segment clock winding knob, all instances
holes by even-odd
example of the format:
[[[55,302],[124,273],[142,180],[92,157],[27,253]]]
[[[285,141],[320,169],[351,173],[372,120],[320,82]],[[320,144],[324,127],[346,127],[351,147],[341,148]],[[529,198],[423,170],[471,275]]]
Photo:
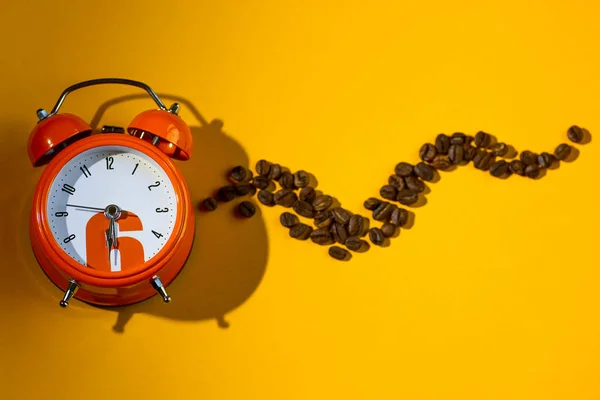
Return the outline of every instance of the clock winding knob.
[[[78,289],[79,288],[79,284],[73,279],[71,279],[68,285],[62,300],[59,302],[60,306],[64,308],[68,306],[70,300],[74,295]]]
[[[159,277],[158,276],[154,276],[150,282],[153,288],[160,294],[163,299],[164,302],[167,303],[171,301],[170,297],[167,293]]]

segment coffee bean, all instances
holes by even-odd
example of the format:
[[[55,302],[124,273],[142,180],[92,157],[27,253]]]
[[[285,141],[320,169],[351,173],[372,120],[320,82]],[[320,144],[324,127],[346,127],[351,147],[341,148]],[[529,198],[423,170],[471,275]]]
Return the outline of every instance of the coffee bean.
[[[400,190],[404,189],[405,183],[403,177],[393,174],[388,179],[388,184],[394,187],[398,190]]]
[[[314,208],[313,208],[312,204],[306,201],[300,200],[298,200],[294,202],[292,206],[294,210],[297,214],[306,218],[313,218],[315,214]]]
[[[528,165],[525,169],[525,174],[530,178],[534,179],[538,177],[541,171],[538,165],[534,164],[532,165]]]
[[[328,209],[333,204],[333,200],[331,196],[327,195],[319,195],[313,200],[312,204],[315,211],[322,211]]]
[[[241,166],[237,166],[233,168],[232,168],[229,173],[228,175],[228,179],[233,183],[241,182],[247,179],[249,175],[248,171],[245,167]]]
[[[381,202],[378,206],[373,212],[372,216],[374,220],[386,222],[384,221],[388,221],[391,215],[395,208],[397,208],[397,207],[388,202]]]
[[[206,211],[213,211],[217,209],[218,205],[217,201],[214,197],[211,197],[204,199],[201,204],[201,208]]]
[[[491,175],[495,177],[500,177],[504,176],[509,173],[509,164],[504,160],[498,160],[491,165],[489,170]]]
[[[364,221],[364,217],[360,216],[362,215],[354,214],[350,219],[348,225],[348,234],[352,236],[360,236],[360,235],[363,231]]]
[[[476,146],[480,148],[488,148],[491,142],[491,136],[483,131],[479,131],[475,136],[474,141]]]
[[[271,164],[269,161],[262,159],[257,162],[255,167],[256,173],[262,176],[267,177],[269,174],[271,166]]]
[[[519,160],[514,160],[510,162],[509,167],[511,172],[518,175],[523,176],[525,175],[525,165]]]
[[[289,189],[281,189],[274,194],[274,199],[275,203],[279,205],[284,207],[289,208],[298,200],[297,195],[293,190]]]
[[[304,240],[308,239],[313,230],[313,228],[303,223],[299,223],[290,228],[289,233],[290,237],[300,240]]]
[[[425,190],[425,186],[424,182],[419,179],[418,177],[414,176],[409,176],[404,178],[405,180],[405,189],[407,189],[412,190],[418,193],[420,193],[424,191]],[[396,198],[397,200],[397,195]]]
[[[526,166],[529,165],[533,165],[537,164],[537,160],[538,156],[537,154],[527,150],[523,151],[520,155],[520,159]]]
[[[433,167],[440,170],[445,170],[449,168],[451,164],[451,163],[448,156],[446,155],[438,155],[433,159],[432,163]]]
[[[269,171],[268,178],[271,180],[277,181],[280,179],[282,172],[282,167],[278,164],[272,164]]]
[[[449,150],[450,144],[451,144],[450,139],[447,135],[443,134],[438,134],[435,141],[435,146],[438,154],[445,155],[447,155]]]
[[[250,218],[255,214],[256,210],[255,205],[248,201],[242,201],[238,206],[237,208],[238,212],[242,217],[246,218]]]
[[[368,199],[364,201],[363,205],[365,209],[372,211],[376,209],[382,202],[381,200],[373,197],[372,198],[368,198]]]
[[[273,206],[275,205],[273,193],[264,189],[262,189],[258,191],[257,197],[260,203],[267,206]]]
[[[331,246],[328,251],[328,254],[333,258],[342,261],[346,261],[350,260],[352,256],[350,252],[349,251],[338,246]]]
[[[252,179],[252,185],[258,189],[267,189],[269,186],[271,181],[266,177],[262,176],[257,176]]]
[[[293,189],[294,187],[295,180],[294,176],[291,172],[287,171],[286,171],[281,174],[279,181],[280,186],[284,189]]]
[[[375,245],[380,246],[384,244],[385,242],[385,236],[381,230],[381,229],[374,227],[369,230],[369,238],[371,242]]]
[[[220,188],[217,192],[217,199],[222,202],[229,202],[233,200],[236,196],[236,191],[235,186],[225,186]]]
[[[361,240],[360,237],[355,236],[351,236],[347,238],[345,243],[343,244],[350,250],[355,251],[359,251],[363,246],[368,245],[365,241]]]
[[[547,152],[544,152],[539,155],[538,160],[538,164],[543,168],[550,168],[554,162],[555,161],[555,157]]]
[[[405,189],[405,190],[399,192],[397,197],[397,201],[402,204],[408,206],[412,205],[418,201],[418,193],[414,191],[409,189]]]
[[[414,165],[404,162],[399,162],[395,167],[395,173],[400,176],[405,177],[413,174]]]
[[[249,183],[245,182],[240,182],[235,185],[235,188],[237,196],[245,196],[249,194],[253,196],[256,192],[256,187],[255,187]]]
[[[310,237],[311,241],[317,244],[322,245],[326,245],[333,244],[334,241],[331,233],[328,227],[324,227],[312,231],[310,235]]]
[[[397,193],[398,190],[393,186],[389,185],[386,185],[380,188],[380,196],[385,199],[390,200],[395,200]]]
[[[393,224],[388,222],[389,223],[384,223],[381,228],[380,228],[384,236],[389,238],[393,236],[396,232],[397,227]]]
[[[392,213],[390,217],[390,222],[393,224],[398,227],[402,227],[408,222],[409,214],[407,210],[403,208],[399,207],[398,206]]]
[[[581,143],[584,137],[584,133],[583,129],[578,126],[574,125],[568,129],[567,135],[570,141],[574,142],[575,143]]]
[[[424,161],[431,162],[437,154],[437,152],[436,148],[433,144],[429,143],[425,143],[421,148],[419,154],[420,158]]]
[[[280,223],[285,227],[290,228],[299,223],[299,219],[295,214],[288,212],[283,212],[280,216]]]
[[[494,155],[499,157],[503,157],[507,154],[508,150],[508,146],[504,143],[496,143],[496,144],[492,146],[492,151]]]
[[[305,186],[307,187],[302,188],[299,193],[299,199],[302,200],[312,203],[316,196],[316,192],[314,188],[310,186]]]
[[[431,181],[433,180],[435,175],[434,170],[432,167],[424,162],[420,162],[415,166],[414,171],[415,175],[419,177],[421,179],[425,181]]]
[[[299,170],[301,171],[297,171],[294,175],[294,186],[297,188],[302,188],[306,187],[309,183],[310,179],[310,175],[305,171],[303,170]]]
[[[469,146],[473,143],[474,139],[474,137],[469,135],[465,135],[465,143],[464,141],[465,146]]]
[[[561,161],[564,160],[568,158],[571,152],[572,147],[565,143],[561,143],[563,144],[558,145],[554,152],[555,158]]]
[[[464,159],[464,148],[462,144],[452,144],[450,147],[448,154],[448,158],[452,164],[460,164]]]
[[[460,132],[457,132],[453,134],[450,140],[450,143],[453,144],[461,145],[465,144],[466,136],[465,134]]]
[[[479,149],[476,155],[473,160],[475,168],[485,171],[489,170],[490,166],[495,162],[495,158],[494,154],[482,149]]]
[[[330,211],[320,211],[315,214],[313,222],[316,227],[319,228],[325,228],[325,227],[329,228],[333,221],[333,217]]]
[[[342,224],[342,225],[346,225],[348,224],[351,217],[352,216],[350,212],[345,209],[341,207],[337,207],[332,210],[332,214],[336,222]]]
[[[341,244],[344,244],[348,236],[348,234],[346,228],[343,224],[339,223],[334,223],[330,229],[331,232],[335,241]]]

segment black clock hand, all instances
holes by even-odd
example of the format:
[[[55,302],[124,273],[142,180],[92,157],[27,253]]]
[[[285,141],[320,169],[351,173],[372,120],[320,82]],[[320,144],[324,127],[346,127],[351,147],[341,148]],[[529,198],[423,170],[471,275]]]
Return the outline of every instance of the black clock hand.
[[[66,206],[71,207],[78,208],[82,209],[95,211],[104,212],[106,211],[106,208],[100,208],[92,207],[77,205],[70,204],[66,204]],[[127,213],[127,211],[125,210],[119,210],[123,213]]]

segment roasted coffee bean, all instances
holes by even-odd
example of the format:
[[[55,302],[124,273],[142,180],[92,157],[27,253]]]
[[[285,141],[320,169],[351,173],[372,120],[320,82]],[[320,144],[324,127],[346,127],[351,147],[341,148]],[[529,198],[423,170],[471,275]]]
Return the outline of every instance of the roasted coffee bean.
[[[313,218],[315,214],[314,208],[313,208],[312,204],[306,201],[300,200],[298,200],[294,202],[292,206],[294,210],[297,214],[306,218]]]
[[[368,245],[365,241],[356,236],[351,236],[347,238],[345,243],[344,244],[349,250],[356,251],[360,250],[363,246]]]
[[[380,188],[380,196],[385,199],[390,200],[395,200],[397,193],[398,190],[393,186],[389,185],[386,185]]]
[[[419,154],[420,158],[424,161],[431,162],[437,154],[437,152],[436,148],[433,144],[429,143],[425,143],[421,148]]]
[[[398,227],[402,227],[408,222],[409,214],[407,210],[403,208],[399,207],[398,206],[392,213],[390,217],[390,222],[393,224]]]
[[[328,251],[328,254],[333,258],[342,261],[346,261],[350,260],[352,256],[350,252],[347,250],[338,246],[331,246]]]
[[[334,242],[333,237],[328,227],[324,227],[312,231],[310,235],[310,239],[315,243],[321,245],[328,245],[333,243]]]
[[[433,168],[429,165],[424,162],[420,162],[415,166],[414,171],[415,175],[421,179],[425,181],[431,181],[434,179],[435,173]]]
[[[418,193],[414,191],[409,189],[405,189],[405,190],[399,192],[397,197],[397,201],[402,204],[408,206],[415,204],[418,200]]]
[[[529,165],[533,165],[537,164],[537,160],[538,156],[537,154],[527,150],[523,151],[520,155],[520,159],[526,166]]]
[[[381,221],[385,222],[389,220],[393,211],[397,207],[392,204],[388,202],[381,202],[373,212],[372,216],[374,220]]]
[[[386,238],[381,229],[374,227],[369,230],[369,238],[371,242],[375,245],[380,246],[384,244]]]
[[[413,174],[414,165],[404,162],[399,162],[395,167],[395,173],[400,176],[405,177]]]
[[[255,167],[256,173],[262,176],[266,177],[268,176],[270,172],[271,164],[269,161],[262,159],[257,162]]]
[[[305,186],[307,187],[302,188],[299,193],[299,199],[302,200],[312,203],[316,196],[316,192],[314,188],[310,186]]]
[[[528,177],[534,179],[538,177],[541,171],[540,167],[538,165],[534,164],[532,165],[528,165],[525,169],[525,173],[527,176]]]
[[[281,174],[279,181],[280,186],[284,189],[293,189],[294,187],[295,180],[294,176],[291,172],[287,171],[286,171]]]
[[[486,148],[490,146],[491,142],[491,136],[483,131],[479,131],[475,136],[474,141],[476,146],[480,148]]]
[[[252,179],[252,185],[258,189],[266,189],[268,188],[270,184],[270,180],[266,177],[262,176],[257,176]]]
[[[448,154],[449,161],[453,164],[460,164],[464,159],[464,145],[460,144],[452,144],[450,147]]]
[[[450,145],[451,144],[450,139],[447,135],[443,134],[438,134],[435,141],[435,146],[438,154],[444,155],[448,154],[449,149]]]
[[[508,146],[504,143],[496,143],[496,144],[492,146],[492,151],[494,155],[499,157],[503,157],[507,154],[508,150]]]
[[[558,145],[554,152],[555,158],[561,161],[564,160],[568,158],[571,152],[572,147],[565,143],[561,143],[563,144]]]
[[[299,218],[294,214],[290,212],[283,212],[280,216],[280,223],[285,227],[290,228],[299,223]]]
[[[347,230],[349,235],[353,236],[357,236],[358,235],[362,232],[363,222],[364,221],[362,216],[357,214],[354,214],[350,219],[348,224],[348,228]]]
[[[467,145],[471,145],[473,143],[474,139],[474,137],[469,135],[465,135],[465,143],[463,144]]]
[[[217,209],[218,208],[218,204],[217,200],[213,197],[209,197],[209,198],[204,199],[201,204],[201,208],[206,211],[213,211]]]
[[[524,176],[525,174],[525,165],[519,160],[512,160],[509,165],[510,171],[515,174],[517,175]]]
[[[321,211],[316,213],[313,220],[314,224],[317,228],[322,228],[326,227],[329,228],[333,221],[334,220],[332,215],[330,211]]]
[[[433,167],[440,170],[445,170],[449,168],[451,164],[451,163],[448,156],[446,155],[438,155],[433,159],[432,163]]]
[[[305,240],[309,238],[311,233],[312,233],[313,229],[312,227],[303,223],[299,223],[290,228],[289,233],[290,237],[301,240]]]
[[[554,162],[555,160],[554,156],[546,152],[544,152],[539,155],[538,160],[538,164],[543,168],[550,168]]]
[[[504,160],[498,160],[491,165],[489,170],[491,175],[495,177],[501,177],[509,173],[509,164]]]
[[[473,161],[475,168],[485,171],[489,170],[490,166],[495,162],[495,158],[494,154],[482,149],[479,149],[478,152],[474,158]]]
[[[405,180],[405,189],[413,190],[414,191],[418,193],[420,193],[424,191],[425,190],[425,186],[424,182],[417,177],[415,176],[409,176],[404,178]],[[396,198],[397,200],[397,195]]]
[[[382,202],[381,200],[373,197],[372,198],[368,198],[368,199],[364,201],[363,205],[365,209],[372,211],[376,209]]]
[[[249,194],[253,196],[256,192],[256,187],[255,187],[249,183],[245,182],[240,182],[235,185],[235,188],[237,196],[245,196]]]
[[[346,228],[343,224],[339,223],[334,223],[330,229],[331,232],[335,241],[341,244],[344,244],[348,236],[348,234]]]
[[[567,135],[569,139],[570,140],[575,143],[580,143],[582,142],[584,137],[584,133],[583,129],[578,126],[574,125],[575,126],[571,126],[568,130]]]
[[[274,199],[275,203],[279,205],[284,207],[289,208],[298,200],[297,195],[293,190],[289,189],[281,189],[274,194]]]
[[[464,157],[464,161],[469,162],[473,161],[473,160],[477,153],[477,148],[472,146],[469,144],[465,144],[463,148]]]
[[[461,145],[465,144],[466,140],[466,136],[465,134],[460,132],[457,132],[453,134],[450,140],[450,143],[453,144]]]
[[[322,211],[328,209],[333,204],[333,200],[331,196],[327,195],[319,195],[313,200],[312,204],[316,212],[317,211]]]
[[[347,225],[352,215],[349,211],[341,207],[336,207],[331,211],[334,218],[337,223],[339,223],[343,225]]]
[[[397,229],[395,225],[391,223],[387,222],[389,223],[384,223],[381,228],[380,228],[384,236],[389,238],[393,236],[396,232]]]
[[[247,218],[251,218],[256,212],[256,210],[255,205],[248,201],[242,201],[238,206],[237,208],[238,212],[242,217]]]
[[[232,168],[229,173],[228,175],[228,179],[233,183],[241,182],[247,179],[248,179],[249,175],[248,171],[245,167],[241,166],[237,166],[233,168]]]
[[[280,165],[278,164],[272,164],[269,171],[268,178],[271,180],[278,181],[280,178],[282,173],[282,169]]]
[[[393,174],[388,179],[388,184],[394,187],[398,190],[400,190],[404,189],[405,183],[403,177]]]
[[[229,202],[233,200],[236,196],[236,191],[235,186],[225,186],[220,188],[217,192],[217,199],[222,202]]]
[[[306,187],[309,183],[310,179],[310,175],[305,171],[303,170],[299,170],[301,171],[297,171],[294,175],[294,186],[297,188],[302,188]]]
[[[274,206],[275,204],[274,197],[273,193],[264,189],[262,189],[258,191],[257,197],[260,203],[267,206]]]

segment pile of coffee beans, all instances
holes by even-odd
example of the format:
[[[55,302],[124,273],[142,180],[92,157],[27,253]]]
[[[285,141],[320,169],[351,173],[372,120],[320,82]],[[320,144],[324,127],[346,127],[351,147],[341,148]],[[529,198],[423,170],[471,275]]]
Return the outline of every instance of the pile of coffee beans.
[[[263,159],[256,162],[254,174],[249,168],[237,166],[228,171],[227,177],[230,184],[219,188],[214,195],[203,200],[200,205],[202,210],[215,211],[220,203],[226,203],[240,197],[256,195],[259,202],[266,207],[281,207],[288,209],[280,214],[280,224],[288,230],[290,237],[328,247],[328,254],[336,260],[349,261],[354,253],[369,251],[371,245],[387,246],[391,238],[395,237],[401,228],[407,228],[412,215],[405,207],[417,207],[426,189],[426,183],[439,179],[439,171],[448,171],[458,166],[473,165],[476,169],[487,172],[493,177],[504,178],[515,175],[533,179],[539,178],[549,169],[573,157],[576,150],[568,143],[561,143],[551,152],[538,153],[528,150],[518,153],[514,147],[499,141],[491,134],[479,130],[473,137],[459,131],[450,135],[439,133],[433,142],[423,144],[418,153],[419,161],[415,163],[399,162],[385,185],[381,186],[378,196],[367,197],[362,205],[371,217],[344,209],[334,197],[317,190],[314,176],[304,170],[291,171],[287,168]],[[567,138],[574,143],[584,143],[589,133],[578,126],[571,126],[567,131]],[[236,206],[237,215],[250,219],[256,212],[254,204],[245,199]]]

